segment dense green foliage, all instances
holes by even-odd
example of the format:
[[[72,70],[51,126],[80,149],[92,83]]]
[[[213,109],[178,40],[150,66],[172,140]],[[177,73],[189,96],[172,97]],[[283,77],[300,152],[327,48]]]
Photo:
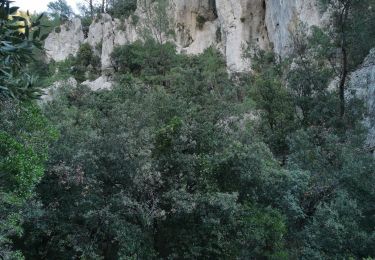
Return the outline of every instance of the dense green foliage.
[[[22,256],[19,252],[13,250],[11,237],[21,236],[23,231],[21,225],[27,208],[27,204],[34,195],[34,189],[44,174],[44,164],[47,158],[48,143],[56,137],[56,132],[49,126],[48,122],[41,114],[39,109],[36,105],[26,104],[21,104],[9,102],[2,102],[0,106],[0,115],[2,119],[0,123],[0,175],[1,175],[0,188],[0,256],[5,259],[13,259]]]
[[[26,71],[26,65],[31,60],[34,47],[41,47],[38,40],[41,35],[40,19],[43,17],[38,17],[35,22],[31,23],[26,17],[17,12],[19,7],[13,7],[9,4],[12,2],[5,0],[1,0],[0,3],[0,99],[12,97],[12,98],[23,99],[36,98],[40,93],[40,92],[35,83],[35,78]]]
[[[71,57],[72,66],[71,69],[71,74],[80,82],[84,81],[87,79],[93,79],[100,74],[101,64],[100,58],[94,51],[91,46],[87,43],[81,45],[76,56],[77,57]],[[98,50],[100,52],[102,51]]]
[[[60,131],[61,137],[51,149],[48,171],[38,189],[41,206],[24,224],[25,234],[18,246],[27,258],[50,258],[59,254],[61,259],[74,258],[98,258],[113,259],[142,258],[184,259],[199,258],[240,259],[257,258],[286,259],[292,258],[323,259],[374,256],[373,202],[375,193],[371,184],[375,177],[375,162],[362,148],[365,132],[360,123],[363,112],[359,101],[353,100],[347,103],[348,111],[344,120],[336,113],[339,100],[335,92],[328,91],[329,69],[318,65],[319,59],[315,56],[316,44],[310,43],[306,55],[311,57],[307,74],[303,67],[289,67],[288,62],[279,63],[272,54],[260,52],[254,58],[254,76],[249,80],[229,79],[222,57],[212,49],[197,57],[177,55],[171,44],[161,45],[152,41],[120,47],[113,54],[117,84],[112,91],[92,92],[84,87],[61,89],[60,97],[45,106],[45,114]],[[312,86],[303,84],[304,80],[318,82]],[[261,113],[249,116],[255,108]],[[290,88],[285,88],[287,74]],[[313,35],[309,42],[319,37]]]
[[[107,12],[113,16],[113,17],[120,18],[126,18],[133,14],[137,7],[137,0],[108,0],[108,8]]]
[[[111,92],[93,93],[84,88],[68,90],[57,100],[48,105],[46,112],[51,121],[57,125],[63,136],[51,151],[50,169],[38,190],[44,206],[43,225],[35,227],[34,223],[42,223],[36,219],[25,225],[30,235],[26,237],[24,252],[27,257],[42,258],[59,255],[64,259],[78,256],[84,258],[97,258],[101,256],[111,259],[131,257],[149,258],[153,256],[162,257],[232,257],[251,254],[262,256],[279,254],[284,255],[282,248],[286,229],[282,214],[268,205],[258,204],[258,196],[265,196],[272,183],[287,177],[287,173],[280,168],[265,145],[259,141],[246,138],[249,134],[245,127],[241,128],[243,105],[237,103],[237,89],[229,80],[221,57],[213,49],[198,57],[176,56],[174,49],[149,42],[149,51],[162,49],[169,54],[161,56],[157,53],[150,57],[156,60],[171,57],[163,78],[158,71],[146,73],[144,81],[139,74],[119,74],[120,84]],[[246,189],[246,183],[259,190],[258,194]],[[130,61],[124,58],[125,62],[135,63],[140,57]],[[168,87],[161,86],[168,80]],[[270,179],[262,180],[261,174]],[[237,169],[239,164],[243,164],[242,169]]]
[[[115,48],[112,57],[114,86],[112,90],[93,91],[83,85],[61,87],[53,98],[39,107],[31,101],[1,100],[0,108],[0,258],[9,259],[330,259],[370,259],[375,257],[375,160],[364,148],[367,132],[362,123],[366,111],[363,102],[351,94],[342,100],[342,91],[346,94],[347,78],[343,87],[332,88],[332,78],[345,76],[343,72],[354,70],[368,51],[374,38],[369,27],[354,26],[362,18],[354,16],[362,11],[373,18],[372,9],[366,10],[373,1],[321,1],[334,10],[351,3],[344,29],[350,40],[344,46],[338,33],[340,23],[334,23],[328,28],[312,28],[309,35],[303,25],[294,37],[294,52],[282,61],[274,53],[258,50],[251,51],[252,74],[229,75],[223,57],[212,47],[196,57],[177,53],[173,44],[163,42],[168,26],[164,11],[148,18],[148,22],[159,21],[144,40]],[[100,76],[99,46],[95,48],[83,43],[76,56],[62,62],[45,64],[40,60],[26,63],[27,73],[40,76],[40,86],[48,86],[58,80],[74,77],[79,82]],[[340,46],[345,48],[350,65],[340,66],[342,59],[332,56]],[[130,15],[134,1],[113,1],[125,5],[122,15]],[[156,8],[162,8],[165,1],[159,0]],[[364,37],[368,38],[367,43],[359,42]],[[353,48],[358,39],[359,49]],[[333,11],[332,20],[338,15]]]
[[[35,187],[41,179],[44,173],[44,168],[47,157],[48,144],[57,137],[56,133],[42,114],[40,110],[32,101],[40,94],[39,86],[35,85],[35,75],[30,73],[29,66],[35,50],[40,47],[39,37],[42,41],[45,36],[40,37],[42,28],[41,23],[42,15],[30,22],[26,13],[18,12],[18,7],[11,7],[10,1],[2,0],[0,4],[0,59],[0,145],[0,259],[23,259],[22,253],[15,248],[14,241],[21,236],[23,232],[22,224],[27,211],[34,212],[28,205],[35,195]]]

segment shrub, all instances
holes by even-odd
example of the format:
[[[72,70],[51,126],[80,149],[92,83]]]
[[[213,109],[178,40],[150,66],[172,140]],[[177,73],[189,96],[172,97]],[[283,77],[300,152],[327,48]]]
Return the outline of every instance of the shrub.
[[[201,29],[205,26],[204,25],[207,21],[207,20],[204,16],[200,15],[199,14],[196,18],[197,26],[200,30]]]
[[[136,26],[138,24],[139,20],[139,16],[138,16],[134,14],[130,17],[133,19],[131,19],[133,27],[134,26]]]
[[[108,11],[113,17],[118,18],[128,18],[131,14],[135,13],[134,12],[137,8],[137,0],[114,0]]]
[[[72,72],[77,81],[81,82],[87,79],[88,78],[94,78],[99,75],[101,67],[100,57],[94,54],[94,52],[92,48],[88,43],[83,43],[80,47],[76,57],[74,58],[73,67],[73,72]],[[97,47],[101,47],[99,43]],[[89,74],[87,77],[87,73]]]
[[[77,64],[85,66],[91,65],[94,54],[94,53],[91,47],[88,43],[85,43],[81,45],[77,54]]]
[[[54,28],[56,29],[54,30],[56,33],[60,33],[61,31],[61,27],[59,26]]]
[[[178,58],[175,52],[175,46],[169,43],[163,45],[159,44],[152,40],[149,40],[144,43],[138,41],[131,45],[127,45],[115,48],[114,52],[112,53],[112,57],[115,71],[121,74],[131,73],[144,79],[148,82],[151,82],[159,84],[163,84],[163,80],[161,80],[170,69],[178,63]]]

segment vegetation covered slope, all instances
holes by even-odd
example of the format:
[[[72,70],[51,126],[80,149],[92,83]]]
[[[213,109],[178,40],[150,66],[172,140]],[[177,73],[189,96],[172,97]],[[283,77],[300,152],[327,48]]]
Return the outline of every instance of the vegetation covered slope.
[[[116,48],[112,56],[115,85],[112,90],[92,91],[84,86],[61,88],[57,96],[39,109],[32,100],[19,101],[6,96],[1,100],[0,148],[1,198],[0,257],[7,259],[193,259],[370,259],[375,257],[375,161],[363,147],[367,132],[361,123],[365,115],[363,102],[349,95],[342,100],[342,86],[330,87],[332,79],[338,76],[342,79],[369,50],[370,45],[363,45],[360,52],[355,51],[356,39],[365,34],[369,42],[373,40],[371,35],[353,26],[345,27],[345,32],[353,39],[344,43],[338,39],[344,35],[334,27],[319,29],[313,27],[311,35],[305,35],[303,27],[295,37],[295,51],[288,59],[280,60],[272,53],[259,50],[248,51],[253,63],[252,74],[229,75],[222,55],[211,47],[199,56],[178,55],[173,44],[163,44],[150,40]],[[77,57],[63,63],[42,65],[46,68],[42,74],[35,62],[27,67],[47,83],[51,76],[84,78],[85,69],[95,60],[84,45]],[[352,25],[354,15],[371,6],[352,2],[346,22]],[[354,64],[343,67],[344,53]],[[337,44],[344,47],[348,52],[338,54]]]

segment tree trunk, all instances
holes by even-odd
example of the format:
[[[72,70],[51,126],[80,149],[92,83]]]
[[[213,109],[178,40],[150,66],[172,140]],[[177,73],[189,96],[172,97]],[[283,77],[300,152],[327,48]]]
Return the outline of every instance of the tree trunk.
[[[340,16],[341,36],[341,45],[342,65],[340,79],[339,89],[340,109],[340,115],[341,119],[344,116],[345,112],[345,90],[347,78],[349,73],[348,64],[348,56],[347,47],[346,32],[345,28],[349,12],[351,1],[350,3],[350,0],[343,6],[343,9]]]
[[[342,53],[342,70],[340,82],[339,87],[340,108],[340,116],[343,117],[345,113],[345,87],[348,74],[348,61],[347,52],[345,46],[343,46],[341,51]]]
[[[93,0],[90,0],[89,3],[90,13],[92,20],[94,16],[94,15]]]

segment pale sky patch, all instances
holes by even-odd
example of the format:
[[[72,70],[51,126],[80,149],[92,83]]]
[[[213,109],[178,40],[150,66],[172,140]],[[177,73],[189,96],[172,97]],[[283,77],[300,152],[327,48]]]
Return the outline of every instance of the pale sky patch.
[[[14,1],[13,6],[19,6],[21,10],[25,10],[23,11],[29,10],[31,14],[32,13],[36,12],[38,13],[42,12],[47,11],[47,4],[53,0],[15,0],[15,3]],[[68,4],[72,7],[75,12],[77,12],[77,3],[79,3],[82,1],[80,0],[67,0]]]

